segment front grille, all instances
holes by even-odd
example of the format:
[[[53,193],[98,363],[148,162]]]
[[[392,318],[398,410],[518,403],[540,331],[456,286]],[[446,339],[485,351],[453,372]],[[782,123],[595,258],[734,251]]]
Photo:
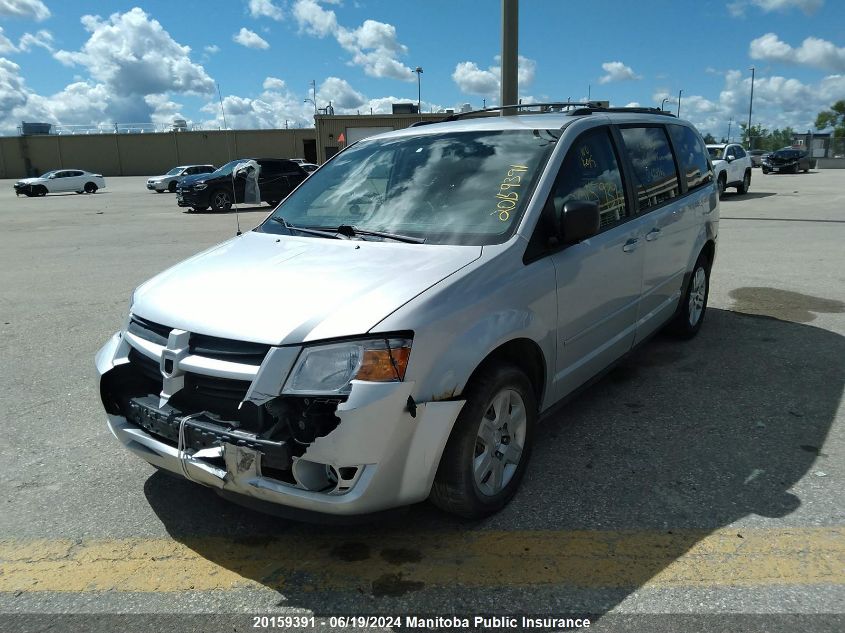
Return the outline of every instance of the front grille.
[[[129,350],[128,358],[132,367],[141,375],[147,379],[155,382],[159,391],[161,390],[162,380],[159,364],[156,360],[150,358],[134,349]]]
[[[200,356],[225,361],[260,366],[270,349],[269,345],[225,339],[201,334],[191,334],[188,352]]]
[[[145,319],[136,315],[131,315],[128,330],[131,333],[141,338],[163,346],[167,344],[168,338],[172,328]]]

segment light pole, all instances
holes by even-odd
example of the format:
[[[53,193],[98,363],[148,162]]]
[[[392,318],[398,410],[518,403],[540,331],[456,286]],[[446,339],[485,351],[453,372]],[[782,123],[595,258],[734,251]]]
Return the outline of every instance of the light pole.
[[[747,131],[749,143],[748,149],[750,150],[753,149],[753,145],[751,133],[752,112],[753,102],[754,79],[755,77],[755,67],[751,66],[750,69],[752,73],[751,82],[751,89],[750,94],[749,109]]]
[[[730,143],[731,136],[732,118],[732,116],[729,120],[728,133],[727,138],[727,142]]]
[[[662,112],[664,110],[664,106],[665,102],[669,100],[669,97],[667,97],[662,100],[660,108]]]
[[[679,90],[678,99],[677,117],[680,118],[681,100],[682,94],[683,90],[681,90],[683,89]]]
[[[417,66],[414,71],[417,75],[418,87],[418,113],[421,113],[421,75],[423,72],[423,67]]]

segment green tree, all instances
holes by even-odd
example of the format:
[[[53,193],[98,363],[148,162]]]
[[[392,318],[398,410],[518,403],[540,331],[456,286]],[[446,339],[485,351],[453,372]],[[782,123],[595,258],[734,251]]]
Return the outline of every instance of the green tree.
[[[822,129],[833,126],[835,137],[845,137],[845,100],[840,100],[833,104],[830,110],[826,110],[819,113],[816,120],[815,125],[817,129]]]
[[[749,137],[747,124],[742,124],[741,122],[740,127],[742,131],[741,138],[741,144],[748,149],[768,149],[764,146],[769,136],[769,131],[760,125],[752,125],[751,130],[750,139]]]
[[[769,136],[766,149],[771,150],[777,150],[784,147],[791,146],[793,141],[794,131],[791,127],[787,127],[782,130],[778,129],[773,130]]]
[[[709,144],[713,144],[717,143],[716,138],[710,133],[708,133],[703,136],[704,143]]]

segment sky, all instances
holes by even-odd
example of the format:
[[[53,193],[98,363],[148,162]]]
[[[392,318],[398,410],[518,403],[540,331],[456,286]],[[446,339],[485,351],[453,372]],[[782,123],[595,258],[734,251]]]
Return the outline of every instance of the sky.
[[[84,0],[0,0],[0,134],[14,134],[22,120],[68,125],[151,123],[165,126],[180,117],[199,129],[218,129],[222,124],[218,85],[229,128],[309,127],[313,125],[312,80],[319,108],[331,103],[336,113],[390,112],[390,103],[417,101],[418,66],[423,111],[498,103],[501,0]],[[667,96],[666,107],[676,111],[681,90],[681,116],[719,138],[748,118],[751,66],[755,67],[753,122],[771,129],[789,126],[800,132],[812,128],[818,112],[845,98],[845,0],[593,0],[584,3],[555,0],[521,0],[519,12],[519,93],[524,102],[600,99],[615,105],[659,106]]]

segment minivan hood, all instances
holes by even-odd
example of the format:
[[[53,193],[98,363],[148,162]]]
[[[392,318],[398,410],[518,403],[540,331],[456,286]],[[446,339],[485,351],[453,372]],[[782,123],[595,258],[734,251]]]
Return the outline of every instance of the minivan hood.
[[[197,255],[167,270],[140,286],[136,291],[132,312],[146,319],[168,326],[218,337],[276,345],[363,334],[405,303],[446,277],[480,257],[481,246],[432,245],[283,236],[265,233],[249,232]]]

